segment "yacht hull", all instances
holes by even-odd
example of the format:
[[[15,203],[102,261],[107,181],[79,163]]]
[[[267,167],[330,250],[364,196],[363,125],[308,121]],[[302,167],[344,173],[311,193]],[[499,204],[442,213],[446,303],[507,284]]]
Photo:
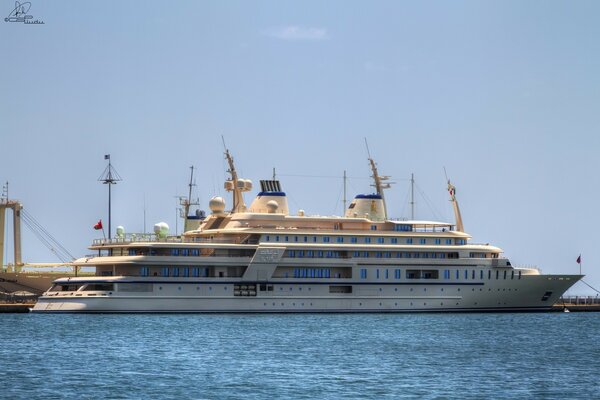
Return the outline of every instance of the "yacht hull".
[[[117,277],[110,280],[115,286],[115,290],[109,292],[79,291],[67,293],[47,293],[40,297],[33,312],[136,313],[276,313],[363,312],[399,313],[408,312],[491,312],[514,311],[549,311],[565,291],[582,277],[578,275],[532,275],[517,279],[451,283],[405,282],[401,283],[351,282],[334,283],[326,282],[268,282],[255,284],[257,290],[253,296],[235,296],[234,291],[239,282],[201,281],[185,278],[174,281],[135,280]],[[140,283],[153,287],[151,291],[140,293],[119,290]],[[332,287],[339,288],[340,284],[352,292],[346,293],[330,293]],[[80,278],[80,282],[91,282],[93,280]],[[99,278],[93,282],[108,282]],[[71,284],[78,279],[70,279]]]

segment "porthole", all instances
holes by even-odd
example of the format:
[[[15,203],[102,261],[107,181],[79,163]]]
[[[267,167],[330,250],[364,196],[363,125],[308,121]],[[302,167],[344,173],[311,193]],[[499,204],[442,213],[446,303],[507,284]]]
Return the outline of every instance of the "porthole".
[[[395,306],[398,306],[398,303],[395,303]]]
[[[265,302],[264,305],[265,306],[268,304]]]
[[[196,290],[200,290],[200,288],[201,287],[197,286]]]
[[[428,288],[424,288],[423,291],[425,292],[427,289]]]
[[[398,288],[395,288],[396,293],[398,290]]]
[[[162,290],[163,289],[162,286],[159,286],[159,290]]]
[[[178,289],[180,292],[182,290],[181,286],[179,286]]]
[[[444,290],[444,288],[441,288],[442,293]]]
[[[461,289],[460,288],[457,289],[460,293]]]
[[[273,302],[272,305],[275,306],[275,302]]]
[[[413,306],[413,302],[411,302],[410,305]]]
[[[380,301],[379,305],[382,306],[382,303]]]
[[[410,288],[411,293],[413,290],[413,288]]]

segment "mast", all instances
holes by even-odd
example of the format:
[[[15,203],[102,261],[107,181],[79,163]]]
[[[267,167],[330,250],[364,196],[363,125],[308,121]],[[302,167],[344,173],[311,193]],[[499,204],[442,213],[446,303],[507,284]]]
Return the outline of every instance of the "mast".
[[[342,215],[344,215],[346,209],[347,199],[347,179],[346,170],[344,170],[343,175],[343,210]]]
[[[455,187],[451,184],[450,180],[448,180],[448,192],[449,192],[454,211],[456,223],[456,230],[460,232],[464,232],[464,228],[461,215],[459,206],[455,195],[456,191]]]
[[[379,176],[376,164],[371,157],[368,145],[366,138],[365,139],[365,143],[367,150],[368,158],[372,172],[372,177],[374,181],[373,185],[376,189],[377,194],[380,196],[383,202],[384,212],[384,220],[387,219],[387,206],[385,200],[384,193],[384,189],[390,188],[391,182],[383,183],[391,177],[387,176]]]
[[[223,144],[225,151],[225,157],[228,163],[229,167],[228,172],[230,173],[231,177],[230,181],[226,182],[226,189],[233,192],[233,204],[232,208],[231,213],[246,212],[246,206],[242,194],[244,187],[243,188],[245,182],[241,182],[237,174],[235,167],[233,158],[230,154],[225,144],[224,138],[222,136]]]
[[[105,160],[108,160],[108,164],[101,176],[97,180],[101,182],[108,185],[108,234],[109,240],[112,236],[111,231],[111,187],[119,181],[122,181],[122,179],[114,168],[111,163],[110,154],[106,154],[104,157]]]
[[[414,203],[415,205],[414,198],[414,182],[415,184],[414,177],[414,173],[411,173],[411,215],[411,220],[415,221],[414,220],[415,217],[414,212]]]
[[[184,201],[184,232],[186,228],[188,221],[189,211],[191,204],[192,189],[194,185],[193,182],[194,167],[193,164],[190,168],[191,172],[190,176],[189,189],[187,201]]]

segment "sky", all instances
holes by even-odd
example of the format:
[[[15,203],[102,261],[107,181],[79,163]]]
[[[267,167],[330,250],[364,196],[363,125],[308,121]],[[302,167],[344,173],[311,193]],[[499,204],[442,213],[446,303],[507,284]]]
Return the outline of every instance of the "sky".
[[[415,173],[416,219],[454,221],[443,168],[456,186],[466,231],[473,236],[472,242],[498,245],[516,266],[537,266],[545,273],[578,273],[577,257],[581,253],[586,283],[600,290],[600,256],[596,251],[600,186],[597,159],[600,148],[600,3],[596,1],[301,1],[96,1],[78,2],[33,0],[27,13],[43,25],[0,21],[0,181],[9,183],[9,197],[20,200],[26,210],[76,257],[91,253],[87,248],[100,233],[91,228],[100,219],[107,221],[107,186],[97,182],[106,165],[106,153],[123,180],[113,187],[112,226],[123,225],[127,232],[140,232],[160,221],[168,222],[173,234],[178,227],[176,195],[186,195],[191,164],[196,167],[196,194],[205,210],[212,195],[232,199],[222,188],[226,175],[222,137],[234,157],[240,177],[254,180],[255,190],[245,195],[248,205],[259,189],[259,179],[270,179],[274,168],[288,196],[292,213],[303,208],[307,214],[331,215],[343,213],[343,171],[347,171],[348,198],[371,191],[365,139],[382,175],[391,175],[395,183],[386,193],[390,217],[409,218],[410,174]],[[23,250],[25,262],[54,262],[58,259],[24,227]],[[579,282],[568,294],[593,295],[597,292]],[[0,14],[10,16],[15,1],[0,0]],[[12,263],[12,249],[5,254]]]

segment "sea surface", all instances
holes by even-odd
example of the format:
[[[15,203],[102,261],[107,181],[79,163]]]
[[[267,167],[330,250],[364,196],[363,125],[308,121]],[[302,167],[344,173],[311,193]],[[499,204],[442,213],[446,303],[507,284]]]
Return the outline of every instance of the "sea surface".
[[[411,399],[487,398],[594,399],[600,399],[600,313],[538,313],[492,314],[369,314],[172,315],[0,314],[0,399],[102,398],[163,399]]]

